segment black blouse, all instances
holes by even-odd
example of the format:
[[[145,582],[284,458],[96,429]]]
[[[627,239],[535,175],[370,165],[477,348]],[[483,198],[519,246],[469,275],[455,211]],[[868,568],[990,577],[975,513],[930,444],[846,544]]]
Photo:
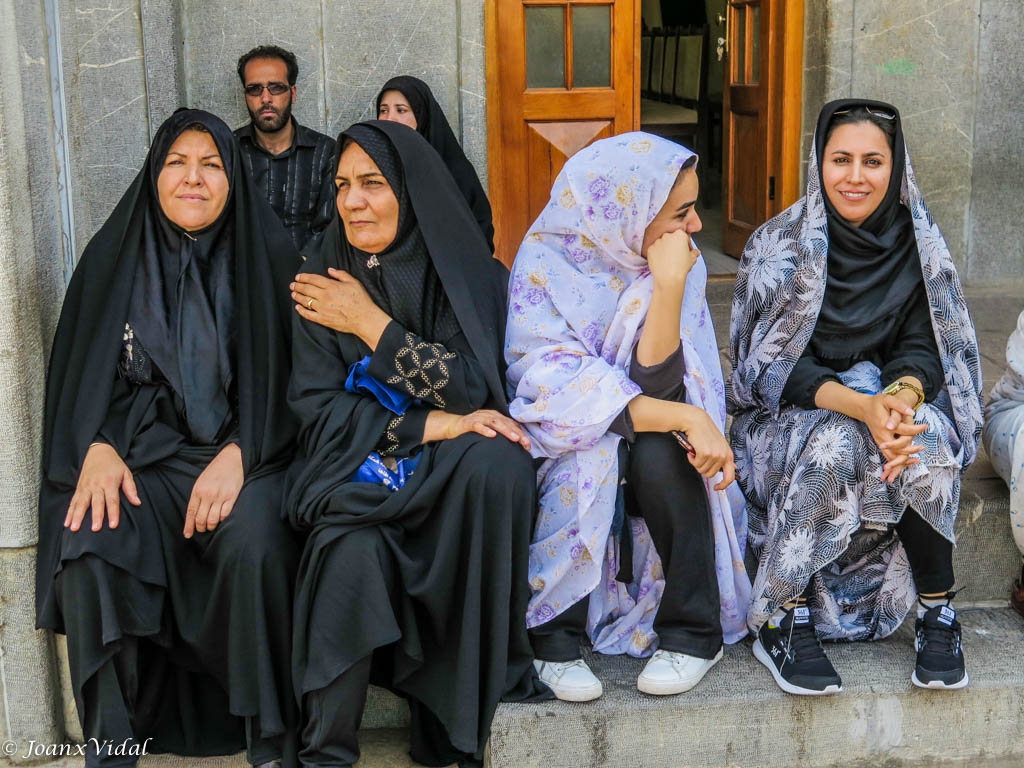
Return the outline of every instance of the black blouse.
[[[921,381],[926,401],[934,400],[944,384],[944,374],[932,326],[928,301],[923,282],[919,284],[902,311],[881,319],[866,332],[853,335],[825,331],[817,326],[806,349],[794,368],[783,390],[783,399],[804,409],[816,409],[815,397],[819,388],[827,381],[841,382],[837,374],[862,361],[869,361],[881,368],[881,381],[886,385],[904,376],[913,375]]]

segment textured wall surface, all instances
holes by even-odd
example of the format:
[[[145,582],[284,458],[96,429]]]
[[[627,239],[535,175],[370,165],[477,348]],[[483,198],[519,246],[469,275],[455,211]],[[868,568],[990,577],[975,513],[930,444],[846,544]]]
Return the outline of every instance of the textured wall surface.
[[[1024,126],[1020,97],[1024,90],[1024,51],[1020,43],[1024,22],[1024,4],[1018,0],[982,0],[981,26],[977,76],[978,102],[973,151],[972,197],[969,237],[968,279],[975,283],[1024,282],[1024,229],[1021,225],[1024,170]]]
[[[64,737],[51,636],[34,629],[35,544],[37,540],[37,511],[45,349],[58,300],[53,291],[63,286],[59,228],[55,226],[56,195],[46,79],[45,26],[41,6],[32,9],[36,15],[15,19],[12,0],[0,0],[0,245],[0,292],[6,309],[0,315],[0,420],[5,426],[5,439],[0,442],[0,680],[2,684],[0,739],[26,744],[29,740],[52,741]]]
[[[979,0],[902,0],[896,4],[887,0],[831,0],[823,3],[805,2],[807,39],[805,54],[805,146],[808,151],[818,111],[830,99],[853,96],[877,99],[895,104],[902,114],[908,150],[927,203],[944,234],[959,268],[964,272],[967,265],[966,237],[970,212],[972,168],[972,148],[977,97],[976,80]]]

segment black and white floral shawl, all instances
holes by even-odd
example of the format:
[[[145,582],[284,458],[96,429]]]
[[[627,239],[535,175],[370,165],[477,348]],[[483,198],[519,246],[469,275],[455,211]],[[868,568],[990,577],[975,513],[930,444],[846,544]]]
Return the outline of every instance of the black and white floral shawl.
[[[879,480],[883,462],[866,426],[847,417],[824,409],[804,410],[782,401],[783,387],[812,336],[825,293],[829,232],[815,148],[811,149],[806,196],[758,229],[747,243],[737,275],[731,321],[731,383],[728,404],[734,419],[730,435],[748,508],[750,550],[760,559],[747,624],[755,631],[779,606],[813,586],[811,603],[819,635],[836,639],[882,638],[898,628],[914,599],[913,582],[903,548],[891,529],[909,505],[952,542],[961,474],[975,460],[982,424],[982,387],[978,346],[960,281],[946,243],[925,204],[907,156],[900,200],[911,212],[934,332],[944,371],[945,387],[936,400],[918,410],[918,421],[927,421],[932,429],[915,442],[924,445],[921,464],[905,470],[892,486]],[[877,392],[881,386],[878,369],[870,363],[860,363],[839,376],[850,387]]]

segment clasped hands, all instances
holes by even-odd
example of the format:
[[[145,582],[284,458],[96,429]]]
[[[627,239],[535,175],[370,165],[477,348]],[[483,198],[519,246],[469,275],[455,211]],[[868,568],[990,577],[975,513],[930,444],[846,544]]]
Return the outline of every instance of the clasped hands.
[[[101,531],[105,517],[111,529],[117,528],[120,521],[120,492],[135,507],[142,503],[131,471],[113,447],[105,443],[94,443],[88,449],[74,494],[63,525],[72,531],[79,531],[87,513],[91,512],[91,531]],[[228,517],[242,488],[244,473],[239,445],[228,442],[199,475],[195,482],[188,502],[183,532],[184,538],[190,538],[197,532],[213,531],[221,521]]]
[[[924,447],[913,444],[913,438],[929,430],[928,425],[914,423],[915,411],[899,396],[880,393],[868,397],[864,402],[860,419],[868,428],[886,462],[883,467],[881,480],[892,483],[906,467],[920,463],[916,455]]]

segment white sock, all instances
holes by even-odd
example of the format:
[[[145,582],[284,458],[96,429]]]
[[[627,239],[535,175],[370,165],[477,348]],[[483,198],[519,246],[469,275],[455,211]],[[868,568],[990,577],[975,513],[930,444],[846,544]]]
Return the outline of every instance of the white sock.
[[[944,596],[933,598],[924,598],[920,596],[918,597],[917,618],[923,618],[926,611],[934,607],[948,604],[951,599]]]

